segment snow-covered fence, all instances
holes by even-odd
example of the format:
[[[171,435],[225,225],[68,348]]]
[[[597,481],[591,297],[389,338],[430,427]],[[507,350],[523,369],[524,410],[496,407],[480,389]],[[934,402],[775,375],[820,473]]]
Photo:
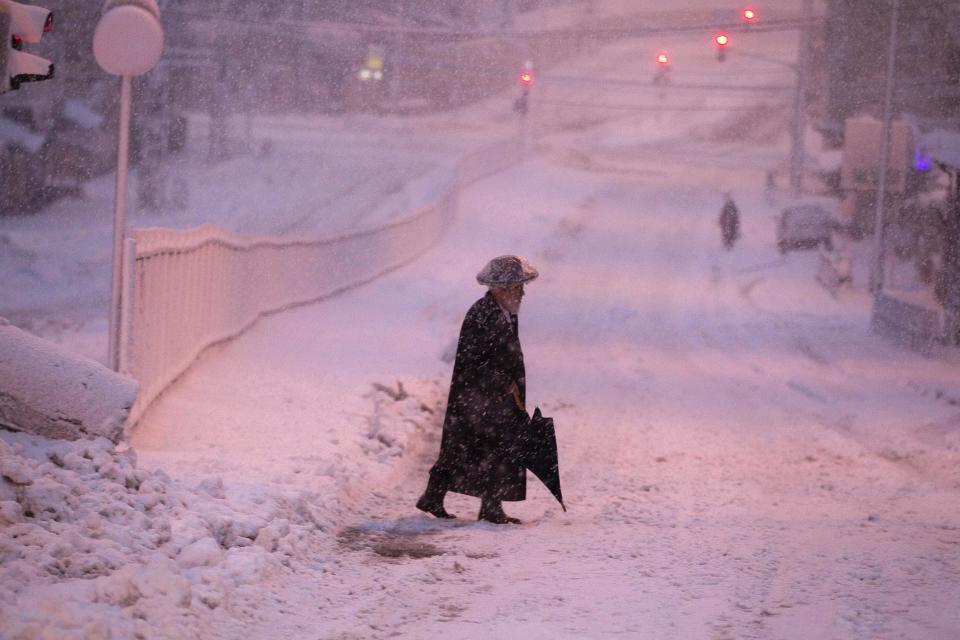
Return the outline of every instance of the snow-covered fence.
[[[369,281],[416,258],[436,243],[455,215],[459,188],[518,162],[522,156],[521,140],[496,143],[465,156],[457,164],[456,179],[437,200],[384,225],[325,238],[243,237],[211,225],[188,230],[154,229],[133,230],[128,245],[125,272],[126,289],[120,344],[121,371],[139,381],[140,392],[131,414],[131,422],[138,420],[149,405],[209,347],[241,334],[263,315],[314,301]]]

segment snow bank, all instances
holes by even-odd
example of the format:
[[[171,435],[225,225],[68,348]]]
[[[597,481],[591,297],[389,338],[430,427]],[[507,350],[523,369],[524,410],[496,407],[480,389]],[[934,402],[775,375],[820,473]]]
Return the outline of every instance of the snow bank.
[[[369,414],[355,422],[352,433],[364,454],[337,468],[323,495],[312,484],[225,483],[219,476],[171,478],[164,470],[138,468],[135,450],[102,437],[71,441],[50,439],[22,432],[0,431],[0,593],[0,636],[7,638],[203,638],[204,621],[229,602],[232,593],[241,586],[253,588],[269,571],[300,566],[314,557],[316,545],[334,531],[333,522],[350,510],[340,494],[378,484],[424,423],[438,419],[440,397],[435,383],[425,383],[426,402],[398,382],[396,388],[377,384],[368,396]],[[327,476],[341,454],[331,449],[328,460],[314,460],[315,473]]]
[[[137,385],[134,380],[120,375],[91,360],[73,354],[52,343],[18,329],[0,317],[0,424],[47,437],[73,439],[85,436],[101,436],[117,442],[122,437],[129,412],[137,395]]]

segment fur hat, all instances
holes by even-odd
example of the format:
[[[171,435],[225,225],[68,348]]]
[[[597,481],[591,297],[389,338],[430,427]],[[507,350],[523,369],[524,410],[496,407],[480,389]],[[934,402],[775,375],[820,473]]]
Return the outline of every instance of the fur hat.
[[[487,264],[475,277],[480,284],[490,287],[509,287],[528,282],[538,277],[538,271],[522,257],[514,255],[505,255],[490,260]]]

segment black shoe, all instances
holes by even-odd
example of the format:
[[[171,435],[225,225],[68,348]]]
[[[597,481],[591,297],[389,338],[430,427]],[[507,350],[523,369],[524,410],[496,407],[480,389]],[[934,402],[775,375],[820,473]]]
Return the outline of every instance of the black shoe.
[[[426,495],[424,495],[416,502],[416,507],[420,510],[441,519],[454,519],[455,515],[451,514],[446,511],[441,503],[434,502],[427,499]]]
[[[497,510],[481,511],[477,519],[497,524],[521,524],[521,520],[508,516],[501,510]]]

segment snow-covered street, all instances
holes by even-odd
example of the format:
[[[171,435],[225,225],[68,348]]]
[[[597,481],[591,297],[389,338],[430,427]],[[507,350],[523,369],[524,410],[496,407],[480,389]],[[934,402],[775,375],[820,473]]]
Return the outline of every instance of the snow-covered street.
[[[235,592],[218,634],[278,637],[312,632],[318,637],[433,637],[566,637],[949,638],[958,632],[957,497],[958,419],[955,370],[886,345],[867,330],[866,300],[855,292],[835,300],[812,279],[812,255],[776,256],[766,209],[746,205],[744,246],[722,254],[713,213],[717,195],[709,189],[678,191],[625,175],[589,175],[539,158],[464,195],[462,218],[444,246],[409,268],[338,299],[271,319],[206,360],[147,417],[132,442],[147,463],[314,488],[326,479],[331,460],[346,468],[329,536],[299,570]],[[412,509],[436,449],[440,415],[430,414],[399,455],[388,457],[372,480],[360,474],[370,465],[339,455],[340,434],[368,429],[371,383],[437,381],[425,398],[432,407],[444,391],[448,369],[439,357],[456,335],[460,315],[479,292],[471,277],[487,256],[509,249],[524,253],[544,274],[530,288],[521,317],[531,398],[557,420],[567,513],[540,487],[510,511],[527,524],[503,528],[475,523],[476,500],[450,497],[447,507],[461,518],[446,524]]]
[[[142,482],[169,497],[170,543],[190,586],[144,610],[101,587],[94,606],[63,612],[64,637],[100,637],[93,618],[146,638],[543,638],[947,640],[960,637],[960,380],[955,360],[924,358],[873,335],[862,264],[854,285],[832,294],[816,282],[817,251],[777,253],[775,216],[789,196],[779,191],[774,206],[765,201],[763,175],[784,157],[788,143],[781,95],[752,106],[756,95],[674,91],[660,102],[651,89],[629,87],[601,96],[614,104],[632,97],[651,109],[626,112],[558,108],[557,104],[596,95],[594,88],[546,78],[533,112],[527,160],[460,192],[458,217],[439,244],[419,259],[377,280],[320,302],[263,318],[242,336],[210,350],[146,412],[129,439]],[[445,504],[457,519],[437,520],[413,508],[437,453],[455,343],[465,310],[485,292],[474,277],[491,256],[523,254],[541,273],[528,287],[519,319],[527,373],[527,400],[556,421],[566,513],[531,475],[526,502],[504,504],[524,524],[499,526],[477,521],[478,500],[450,493]],[[379,150],[407,180],[437,169],[444,153],[514,129],[504,96],[469,110],[470,133],[457,132],[452,114],[413,118],[403,129],[421,148]],[[567,76],[615,76],[628,56],[646,59],[655,42],[630,39],[572,60]],[[54,598],[39,580],[30,596],[0,598],[0,610],[25,634],[52,607],[85,599],[66,589]],[[740,206],[743,236],[730,252],[722,248],[717,216],[727,190]],[[676,83],[702,81],[683,72],[685,61],[711,61],[713,52],[690,36],[674,49]],[[769,82],[773,71],[760,60],[728,61],[717,73]],[[796,45],[782,33],[756,35],[754,46],[770,55],[789,56]],[[137,540],[146,566],[166,552]],[[291,123],[271,122],[279,148]],[[345,175],[361,161],[330,166]],[[228,537],[252,521],[254,531]],[[139,584],[129,575],[111,585]]]

